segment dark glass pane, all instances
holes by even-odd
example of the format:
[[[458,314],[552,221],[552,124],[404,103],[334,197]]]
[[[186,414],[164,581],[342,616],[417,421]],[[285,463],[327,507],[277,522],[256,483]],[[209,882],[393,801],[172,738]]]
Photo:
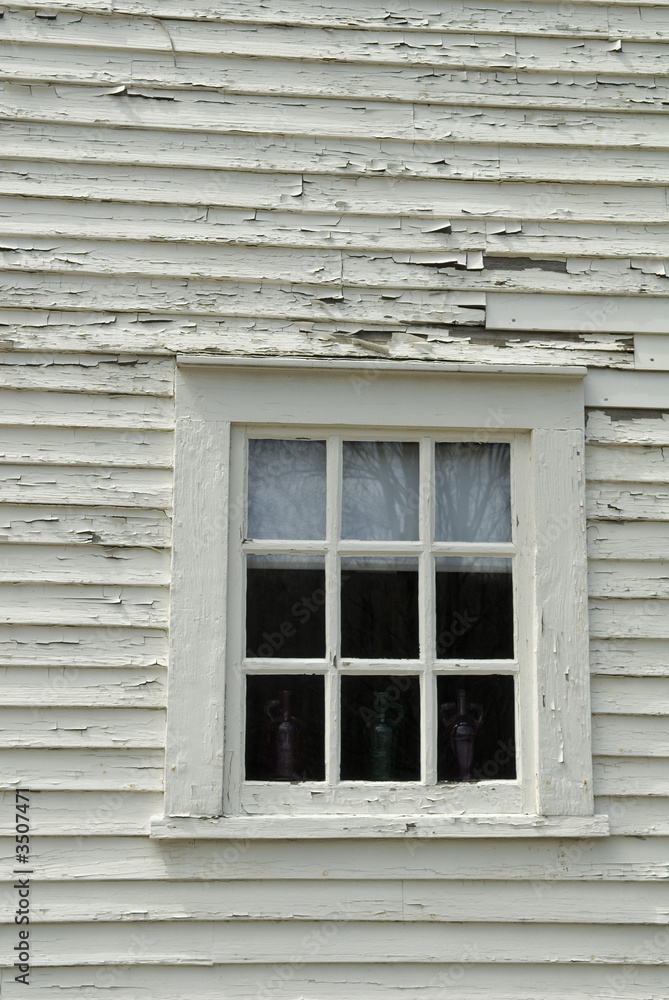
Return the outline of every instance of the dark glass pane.
[[[246,738],[245,771],[247,780],[292,781],[325,780],[324,742],[325,720],[324,677],[317,675],[249,675],[246,679]]]
[[[418,560],[414,558],[375,557],[351,558],[342,559],[341,582],[341,655],[346,658],[368,658],[416,659],[419,655],[418,602]]]
[[[248,489],[248,519],[247,536],[252,539],[324,539],[326,530],[326,443],[322,441],[251,439],[249,443]]]
[[[360,676],[344,675],[341,679],[341,780],[394,781],[420,781],[420,682],[416,676]]]
[[[510,445],[467,443],[437,443],[435,450],[435,540],[440,541],[485,542],[511,542],[510,479]]]
[[[515,746],[514,677],[500,675],[478,676],[449,676],[438,676],[437,683],[439,714],[438,739],[438,781],[453,781],[509,780],[516,778]]]
[[[273,556],[249,556],[247,568],[246,639],[248,657],[321,658],[325,657],[325,582],[324,559],[319,557],[277,555]]]
[[[468,559],[443,557],[436,560],[437,657],[443,659],[512,659],[514,655],[513,601],[511,560],[503,558]]]
[[[418,540],[419,490],[419,445],[415,442],[343,442],[342,538],[372,540]]]

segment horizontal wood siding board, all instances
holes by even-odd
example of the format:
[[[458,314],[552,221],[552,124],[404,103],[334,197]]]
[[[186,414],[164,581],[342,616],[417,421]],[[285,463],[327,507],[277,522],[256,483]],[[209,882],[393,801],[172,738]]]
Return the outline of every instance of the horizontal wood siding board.
[[[135,323],[138,330],[147,327],[147,314],[155,313],[155,324],[170,317],[257,315],[275,317],[363,320],[402,320],[428,324],[443,319],[449,305],[476,305],[476,297],[504,285],[521,292],[559,293],[566,295],[591,292],[592,296],[666,296],[668,289],[663,263],[642,260],[634,268],[630,259],[609,259],[594,268],[588,258],[568,257],[555,261],[510,254],[475,261],[477,267],[466,270],[468,254],[455,252],[415,263],[376,253],[363,259],[355,272],[345,253],[341,259],[346,276],[332,294],[319,282],[288,271],[269,274],[263,283],[252,280],[253,251],[247,247],[236,265],[229,261],[234,274],[205,277],[192,274],[187,277],[86,274],[52,271],[37,275],[31,271],[0,270],[0,281],[4,295],[3,321],[8,328],[4,337],[14,336],[14,327],[45,328],[56,336],[59,328],[72,324],[112,336],[114,323]],[[580,332],[584,344],[608,344],[610,349],[623,342],[632,347],[630,330],[616,335],[590,327]],[[532,337],[533,331],[507,331],[507,339],[516,341],[561,339],[559,330]],[[284,266],[298,259],[296,251]],[[571,330],[567,342],[575,340]]]
[[[571,1000],[599,1000],[613,979],[616,983],[616,1000],[637,1000],[641,992],[645,1000],[665,1000],[666,985],[664,969],[620,963],[591,966],[560,964],[494,965],[438,962],[390,964],[356,963],[345,967],[319,962],[317,956],[311,962],[300,962],[288,982],[277,973],[276,964],[230,965],[208,964],[199,966],[196,973],[192,966],[167,965],[120,966],[113,963],[94,967],[33,967],[31,981],[45,997],[75,997],[92,1000],[111,978],[117,1000],[135,1000],[139,993],[146,1000],[181,1000],[191,989],[196,974],[200,1000],[218,1000],[223,995],[245,1000],[258,1000],[260,984],[264,984],[278,1000],[291,1000],[296,994],[324,1000],[338,1000],[343,987],[376,1000],[397,1000],[418,989],[425,1000],[442,1000],[444,989],[456,984],[467,1000],[493,995],[498,1000],[562,1000],[568,995]]]
[[[588,410],[586,421],[586,440],[592,443],[614,445],[669,446],[669,399],[666,412],[659,410],[647,416],[643,411],[625,410],[618,416],[618,411]],[[615,457],[612,464],[617,464]],[[627,453],[623,451],[623,456]]]
[[[625,445],[619,443],[615,445],[603,444],[590,444],[586,446],[586,474],[591,482],[597,481],[614,482],[620,480],[624,482],[633,481],[640,484],[651,483],[669,484],[669,448],[647,444],[641,445]]]
[[[450,840],[447,845],[434,839],[356,841],[355,851],[341,838],[329,841],[307,840],[299,842],[256,840],[174,840],[168,844],[140,836],[78,838],[75,831],[73,836],[40,836],[40,879],[146,880],[170,878],[205,883],[220,879],[360,879],[362,871],[367,879],[402,878],[424,882],[437,878],[509,880],[588,881],[666,882],[669,875],[669,837],[635,840],[625,837],[591,838],[573,842],[569,840]],[[139,768],[143,759],[148,776],[158,759],[156,752],[117,751],[114,757],[105,751],[57,751],[57,758],[65,767],[78,761],[82,767],[97,760],[97,772],[110,760],[116,760],[120,776],[124,762]],[[6,761],[34,757],[36,766],[56,751],[1,751]],[[628,774],[640,771],[640,763],[624,761]],[[646,762],[660,774],[667,766],[661,761]],[[112,773],[103,776],[108,785],[97,788],[102,792],[111,786]],[[15,846],[12,836],[2,845],[6,851]],[[155,787],[134,789],[138,791],[157,791]],[[621,794],[645,794],[628,789]],[[50,789],[67,791],[64,785]],[[85,790],[83,780],[75,787]]]
[[[114,559],[113,550],[117,548],[149,547],[158,549],[170,547],[171,525],[168,514],[163,510],[124,508],[81,507],[77,505],[52,504],[44,505],[2,503],[0,507],[0,539],[5,543],[65,546],[76,545],[81,547],[102,545],[111,548],[110,558]],[[7,558],[10,565],[13,557],[8,553]],[[91,565],[90,559],[81,565]]]
[[[0,599],[2,607],[0,621],[8,625],[55,625],[136,626],[162,629],[167,628],[168,588],[155,587],[99,585],[19,584],[0,584]]]
[[[106,505],[169,509],[172,501],[171,490],[171,474],[165,470],[110,467],[85,467],[55,466],[43,467],[25,464],[0,465],[0,480],[5,501],[16,504],[70,504],[98,506]]]
[[[669,736],[667,730],[667,712],[662,715],[649,715],[595,714],[593,718],[592,746],[594,754],[601,758],[606,757],[630,757],[665,758],[669,757]]]
[[[596,795],[631,796],[655,796],[666,797],[669,793],[666,760],[661,757],[650,757],[642,755],[637,757],[615,756],[594,757],[594,779]]]
[[[169,553],[163,549],[143,547],[134,548],[129,546],[116,548],[107,544],[70,545],[48,544],[27,545],[25,541],[21,544],[8,545],[3,554],[3,563],[0,569],[0,583],[73,584],[156,586],[169,586]]]
[[[56,706],[98,708],[134,707],[143,708],[164,708],[166,699],[166,677],[163,668],[139,669],[135,668],[49,667],[16,665],[9,667],[0,667],[0,705],[36,708],[52,708]]]
[[[608,965],[620,963],[655,966],[664,963],[664,937],[640,925],[588,925],[588,934],[576,933],[575,925],[524,923],[521,934],[513,924],[464,924],[361,922],[338,922],[336,934],[324,935],[317,955],[322,962],[346,964],[373,960],[391,964],[406,962],[433,962],[536,963],[540,954],[547,965],[557,962],[588,965]],[[244,921],[225,923],[165,920],[143,924],[143,949],[132,951],[137,932],[132,922],[110,925],[103,923],[87,922],[52,925],[41,949],[40,966],[120,964],[176,964],[197,967],[206,963],[234,963],[283,962],[287,954],[311,958],[304,939],[319,932],[318,921],[274,921],[269,928],[265,922]],[[0,940],[7,945],[16,935],[13,927],[0,927]],[[81,938],[85,932],[86,950],[82,955]],[[473,935],[477,946],[468,952]],[[550,951],[543,950],[550,935]]]
[[[298,174],[254,171],[220,171],[166,167],[144,167],[141,173],[130,167],[107,164],[72,164],[64,176],[60,164],[0,159],[0,229],[6,234],[48,236],[52,230],[63,234],[86,234],[86,220],[95,220],[102,236],[139,228],[143,220],[152,219],[155,227],[179,220],[192,223],[192,230],[215,235],[224,221],[246,221],[241,210],[246,209],[249,222],[254,211],[258,222],[293,220],[295,228],[312,213],[330,217],[333,228],[343,220],[375,218],[380,229],[390,229],[400,217],[408,234],[414,221],[416,237],[428,237],[451,219],[459,222],[504,219],[546,223],[546,205],[557,197],[554,183],[447,179],[423,179],[378,175],[355,177],[310,174],[307,169]],[[669,219],[664,187],[591,184],[561,184],[560,201],[550,213],[550,222],[603,225],[614,223],[622,236],[625,225],[652,224],[658,228]],[[207,216],[196,210],[200,206],[212,209]],[[66,218],[76,204],[76,218]],[[438,248],[445,241],[432,238]]]
[[[599,796],[596,801],[598,810],[610,816],[611,830],[614,835],[641,836],[667,836],[669,832],[669,797],[663,798],[656,796],[651,798],[640,795],[623,797],[609,796]]]
[[[663,522],[647,521],[622,521],[606,523],[600,521],[591,523],[588,527],[588,538],[589,554],[592,559],[635,560],[654,561],[661,561],[669,559],[669,533]],[[652,572],[650,565],[648,569]]]
[[[0,464],[19,463],[25,461],[47,465],[89,466],[93,464],[112,466],[144,468],[171,468],[173,447],[171,434],[166,431],[141,431],[127,430],[122,433],[114,429],[69,428],[36,426],[32,427],[6,426],[2,428],[3,453],[0,457]]]
[[[589,881],[587,902],[577,883],[553,883],[447,880],[412,883],[400,880],[277,880],[196,881],[158,881],[70,882],[34,880],[35,892],[39,894],[39,923],[46,937],[50,933],[46,925],[89,920],[96,923],[137,922],[177,920],[224,922],[295,920],[350,921],[432,923],[480,922],[483,908],[490,923],[525,924],[531,922],[547,924],[573,924],[575,907],[581,924],[665,924],[667,913],[665,889],[661,883],[637,884],[633,901],[624,883]],[[12,913],[0,914],[1,923],[12,923]],[[8,892],[12,883],[0,884],[0,892]],[[56,793],[41,793],[52,798]]]
[[[607,675],[654,676],[669,676],[669,641],[662,639],[632,638],[591,638],[590,653],[591,673]]]
[[[631,638],[662,639],[669,638],[669,601],[657,599],[647,599],[591,598],[590,603],[590,634],[592,638]]]
[[[114,667],[167,665],[167,631],[137,627],[120,626],[111,628],[98,626],[92,623],[86,626],[20,625],[0,625],[0,665]]]
[[[122,26],[128,17],[173,19],[178,22],[232,22],[262,26],[266,24],[309,25],[330,27],[355,26],[381,31],[395,30],[427,32],[434,30],[471,30],[549,35],[603,36],[608,39],[612,31],[624,33],[624,37],[657,39],[667,27],[666,13],[662,8],[632,0],[595,0],[570,4],[566,11],[561,3],[540,1],[536,3],[516,2],[512,8],[499,2],[473,7],[458,2],[445,14],[441,6],[431,0],[422,0],[409,11],[389,11],[369,2],[362,4],[338,3],[334,5],[314,4],[307,7],[294,0],[290,4],[257,0],[241,8],[230,0],[223,4],[193,3],[186,14],[177,0],[166,0],[160,3],[150,0],[116,0],[113,5],[107,0],[50,0],[41,10],[47,15],[59,14],[80,16],[82,11],[92,14],[115,15],[120,17]],[[32,12],[34,8],[29,0],[16,0],[11,10]]]
[[[75,125],[14,121],[2,123],[8,142],[2,152],[3,158],[28,159],[37,163],[88,163],[134,165],[151,169],[159,166],[216,170],[240,170],[248,174],[269,171],[367,177],[372,173],[395,178],[410,175],[425,178],[452,178],[564,183],[581,179],[591,184],[604,183],[639,186],[639,171],[643,173],[644,185],[665,185],[669,180],[669,165],[661,151],[635,149],[614,151],[584,147],[577,152],[534,145],[530,160],[522,143],[509,146],[445,142],[416,144],[410,140],[390,140],[375,136],[352,141],[283,135],[237,135],[227,138],[189,132],[187,128],[178,133],[154,131],[148,133],[130,128],[113,129],[100,124]]]
[[[496,107],[516,109],[583,111],[591,115],[614,111],[627,116],[660,112],[668,91],[661,75],[666,72],[667,57],[640,45],[622,74],[615,64],[620,56],[588,48],[571,69],[563,47],[557,46],[554,53],[538,53],[528,82],[523,59],[499,59],[500,69],[495,72],[490,65],[490,46],[471,46],[478,54],[470,55],[464,46],[443,44],[441,57],[410,60],[393,59],[390,44],[377,61],[362,52],[347,59],[344,38],[330,48],[331,56],[322,62],[306,37],[303,42],[286,45],[284,54],[276,50],[253,54],[244,43],[221,44],[221,54],[180,53],[176,66],[172,57],[143,50],[103,50],[84,45],[80,48],[25,43],[1,46],[6,80],[18,85],[29,83],[128,87],[130,97],[145,89],[154,93],[190,88],[256,96],[268,95],[310,99],[363,99],[429,106]],[[617,85],[614,91],[593,81],[593,73],[616,76]]]
[[[112,394],[88,396],[85,391],[73,392],[63,392],[51,391],[44,395],[40,389],[0,389],[0,410],[3,422],[8,425],[31,426],[50,426],[62,428],[107,428],[159,430],[169,430],[174,427],[173,400],[161,397]]]
[[[94,791],[161,791],[163,786],[163,751],[154,749],[58,748],[24,748],[0,749],[1,788],[27,787],[36,793],[43,790]]]
[[[326,63],[333,61],[454,66],[504,64],[540,68],[545,61],[553,69],[558,60],[571,58],[577,72],[589,57],[610,61],[609,70],[635,72],[639,55],[646,55],[653,67],[665,56],[663,48],[654,37],[647,42],[627,36],[626,57],[622,62],[609,38],[596,38],[597,32],[579,31],[580,47],[573,46],[574,30],[554,28],[547,38],[531,31],[527,37],[523,24],[516,25],[514,43],[510,44],[508,24],[503,32],[499,9],[497,26],[479,24],[470,36],[466,27],[458,26],[458,14],[451,23],[435,24],[411,37],[411,44],[404,44],[408,26],[396,26],[379,17],[376,26],[364,22],[356,26],[334,17],[326,27],[313,22],[313,14],[302,14],[297,24],[282,11],[277,24],[266,20],[259,31],[254,18],[228,17],[225,23],[199,23],[194,18],[170,19],[168,14],[160,24],[142,19],[80,17],[57,19],[48,27],[14,9],[7,17],[4,38],[20,51],[26,46],[44,45],[57,51],[60,47],[100,51],[100,57],[142,52],[212,55],[219,54],[250,58],[267,55],[283,59],[303,58]]]
[[[54,707],[34,707],[27,708],[0,708],[0,747],[11,748],[25,747],[33,749],[50,748],[57,749],[73,747],[92,748],[160,748],[164,743],[165,711],[142,708],[126,708],[112,709],[97,707],[93,718],[90,708]]]
[[[173,360],[133,355],[109,356],[102,355],[23,352],[19,354],[0,352],[0,388],[13,389],[64,392],[78,392],[123,395],[129,394],[167,396],[173,395],[174,365]]]
[[[642,521],[657,522],[669,520],[669,484],[664,485],[625,483],[591,483],[586,489],[587,514],[590,519],[595,520],[626,522]]]
[[[594,713],[606,716],[626,715],[631,716],[661,716],[669,715],[669,670],[666,677],[593,676],[591,682],[591,704]],[[614,726],[613,721],[609,719],[609,725]]]
[[[589,566],[589,595],[594,598],[655,598],[664,599],[669,598],[669,569],[659,555],[657,561],[609,560],[591,560]]]
[[[224,135],[280,132],[296,136],[317,135],[327,138],[365,139],[372,131],[382,139],[436,142],[446,138],[452,141],[553,146],[578,149],[586,145],[614,150],[634,144],[647,149],[663,149],[669,147],[669,130],[662,115],[656,112],[632,117],[609,111],[591,117],[585,138],[583,112],[486,108],[460,108],[456,101],[446,110],[443,105],[401,105],[383,101],[253,97],[209,91],[158,90],[155,95],[168,100],[152,100],[150,88],[136,89],[135,97],[114,85],[85,88],[81,85],[40,86],[39,96],[28,93],[25,87],[9,83],[0,86],[0,115],[26,122],[53,121],[57,123],[170,130],[186,129]]]
[[[512,270],[514,259],[545,258],[564,268],[564,258],[600,257],[625,262],[631,257],[659,270],[669,253],[669,236],[666,224],[538,222],[532,219],[507,231],[503,215],[499,221],[459,220],[454,213],[431,216],[433,227],[402,216],[402,224],[380,225],[378,217],[353,214],[340,222],[340,214],[305,213],[296,219],[293,214],[238,208],[191,212],[203,218],[189,219],[185,208],[180,220],[171,205],[159,210],[145,209],[143,219],[122,218],[112,221],[79,219],[65,211],[62,218],[23,220],[13,215],[0,220],[0,265],[7,270],[34,270],[37,263],[47,271],[98,274],[106,257],[110,273],[135,275],[141,263],[141,273],[187,278],[193,272],[186,269],[187,256],[193,256],[193,268],[206,278],[251,277],[250,265],[266,250],[280,261],[280,252],[316,248],[329,260],[342,250],[352,255],[391,256],[399,273],[402,265],[456,266],[464,253],[482,253],[493,258],[508,258]],[[524,295],[518,298],[496,291],[488,328],[518,331],[575,329],[590,332],[630,333],[630,328],[650,334],[668,333],[658,309],[663,303],[627,301],[623,298],[604,303],[581,296],[553,296],[546,302],[551,314],[541,317],[539,296]],[[236,248],[247,248],[234,272],[223,266]],[[318,274],[313,268],[294,280],[303,281]],[[100,229],[99,239],[90,239],[91,224]],[[343,279],[353,278],[356,269],[351,264]],[[486,264],[477,257],[475,270]],[[280,271],[268,279],[282,280]],[[150,241],[146,237],[148,225],[152,229]],[[633,306],[642,310],[636,319]]]
[[[32,797],[30,808],[31,821],[34,829],[39,829],[41,836],[87,836],[92,835],[137,836],[148,833],[151,816],[159,813],[162,803],[161,792],[113,791],[42,791]],[[4,816],[0,826],[0,836],[13,836],[15,832],[15,793],[12,789],[0,792],[0,800],[4,809]],[[82,884],[92,888],[92,883],[85,880]],[[70,887],[76,883],[70,882]]]

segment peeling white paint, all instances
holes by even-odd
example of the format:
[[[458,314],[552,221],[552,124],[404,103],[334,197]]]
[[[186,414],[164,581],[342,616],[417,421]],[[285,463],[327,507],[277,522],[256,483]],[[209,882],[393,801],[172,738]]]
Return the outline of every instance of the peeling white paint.
[[[455,990],[488,1000],[591,1000],[614,991],[626,1000],[664,1000],[666,947],[655,937],[667,923],[669,644],[669,473],[669,393],[659,368],[650,382],[633,373],[636,335],[667,333],[669,7],[626,0],[417,3],[406,6],[261,0],[183,5],[171,0],[51,0],[42,8],[17,0],[0,17],[2,152],[0,158],[0,474],[0,591],[0,771],[5,792],[0,828],[10,852],[12,787],[33,788],[39,871],[40,966],[33,979],[43,993],[118,991],[155,1000],[226,996],[256,1000],[267,987],[277,998],[440,997]],[[589,840],[389,840],[379,843],[248,841],[157,842],[149,838],[150,819],[162,811],[175,353],[590,366],[599,373],[591,388],[587,451],[594,774],[598,809],[610,814],[613,837]],[[636,361],[655,356],[649,336],[637,342]],[[283,979],[274,970],[297,955]]]

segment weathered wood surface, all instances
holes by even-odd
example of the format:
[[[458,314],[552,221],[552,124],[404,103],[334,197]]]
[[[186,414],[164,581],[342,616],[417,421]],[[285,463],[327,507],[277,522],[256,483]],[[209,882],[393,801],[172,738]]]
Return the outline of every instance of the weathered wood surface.
[[[73,706],[92,709],[119,707],[165,707],[166,673],[162,668],[150,670],[102,668],[48,667],[27,667],[18,665],[9,667],[0,667],[0,706],[38,707]],[[13,717],[9,716],[8,728],[12,725]],[[14,724],[18,726],[21,720],[17,719]]]
[[[577,841],[451,840],[446,847],[437,840],[358,842],[354,850],[342,839],[328,841],[306,840],[298,844],[285,841],[181,841],[161,842],[141,836],[109,836],[79,837],[76,827],[59,836],[39,837],[40,877],[46,881],[148,881],[169,878],[179,881],[195,881],[200,885],[219,880],[256,879],[346,879],[355,882],[362,877],[383,881],[390,877],[427,882],[433,879],[570,882],[665,882],[669,875],[668,838],[662,837],[647,838],[609,837]],[[57,751],[65,766],[72,759],[105,761],[107,753]],[[3,857],[13,856],[13,837],[0,841]],[[132,751],[119,751],[117,755],[130,765],[140,756]],[[155,757],[146,751],[146,771],[151,770]],[[42,750],[33,753],[46,756]]]
[[[84,627],[71,626],[0,624],[0,665],[53,666],[89,666],[110,667],[167,665],[167,641],[166,631],[129,626],[105,627],[89,621]]]
[[[332,880],[320,883],[309,880],[268,879],[207,882],[161,881],[98,883],[74,882],[66,888],[59,881],[41,882],[35,887],[39,896],[34,919],[48,933],[44,925],[86,921],[100,923],[161,921],[175,919],[175,895],[179,901],[178,920],[221,922],[275,920],[330,920],[334,914],[344,923],[357,920],[393,922],[478,923],[484,910],[490,923],[544,923],[548,912],[556,924],[573,924],[575,908],[581,924],[665,925],[669,914],[665,888],[660,882],[638,884],[632,900],[628,888],[621,882],[590,882],[588,900],[584,902],[578,882],[551,882],[545,884],[483,880],[448,880],[417,882],[390,878],[386,880]],[[11,884],[0,883],[0,924],[12,923]]]
[[[588,295],[591,303],[564,325],[534,309],[536,328],[581,333],[580,351],[566,337],[528,343],[525,359],[625,365],[631,361],[614,338],[588,350],[587,334],[607,329],[612,298],[633,315],[638,295],[648,296],[642,307],[662,313],[666,296],[667,212],[664,104],[668,97],[662,15],[654,9],[611,4],[602,23],[586,26],[588,7],[518,4],[509,10],[458,6],[453,20],[434,10],[409,14],[375,10],[275,11],[271,8],[162,12],[130,4],[107,18],[104,3],[77,14],[67,4],[40,18],[25,3],[7,10],[0,26],[4,73],[0,112],[8,132],[0,168],[0,239],[6,307],[24,295],[47,308],[48,284],[122,277],[111,316],[91,316],[75,333],[51,314],[45,331],[8,314],[4,337],[18,349],[108,350],[156,352],[247,349],[251,337],[260,353],[375,353],[368,343],[336,345],[329,338],[347,337],[346,324],[394,326],[391,355],[499,361],[474,342],[433,344],[434,329],[484,324],[487,292]],[[172,279],[174,328],[162,331],[130,317],[132,310],[157,308],[131,303],[129,276],[138,281]],[[196,323],[194,317],[208,299],[208,314],[249,319],[240,325]],[[288,341],[264,339],[261,317],[285,319],[275,330]],[[317,294],[323,284],[342,287],[325,304]],[[421,288],[435,289],[434,302],[421,302]],[[315,292],[275,286],[303,284],[308,279]],[[297,328],[313,321],[329,324],[325,330]],[[30,279],[37,272],[49,273],[46,286]],[[462,299],[467,290],[483,296],[475,304]],[[198,296],[197,281],[213,287]],[[413,336],[429,340],[417,351]]]
[[[32,786],[40,953],[32,988],[36,1000],[70,995],[89,1000],[112,987],[119,1000],[183,1000],[183,996],[332,1000],[461,994],[464,1000],[665,999],[669,811],[669,610],[668,398],[643,411],[590,410],[586,455],[595,807],[611,816],[612,837],[575,841],[402,841],[374,843],[157,842],[148,838],[151,818],[162,811],[175,352],[588,365],[631,370],[634,331],[664,322],[669,291],[669,127],[666,122],[669,5],[613,0],[578,3],[419,0],[408,9],[365,3],[325,5],[294,0],[179,4],[171,0],[50,0],[43,9],[18,0],[0,18],[0,315],[1,499],[0,750],[2,852],[8,861],[14,848],[10,809],[16,784]],[[526,330],[489,328],[501,297],[524,306]],[[0,890],[8,946],[12,920],[6,882]],[[0,972],[3,997],[22,996],[5,967]],[[306,955],[303,942],[324,926],[334,931]],[[275,970],[293,953],[299,958],[284,977]]]
[[[73,996],[82,1000],[93,1000],[112,983],[117,1000],[136,1000],[137,996],[152,1000],[179,1000],[192,989],[193,978],[197,976],[198,996],[205,1000],[218,1000],[222,995],[247,1000],[258,1000],[260,990],[265,989],[278,1000],[292,1000],[296,996],[314,996],[314,983],[318,983],[318,1000],[339,1000],[343,990],[352,990],[376,1000],[400,1000],[418,989],[425,1000],[442,1000],[445,991],[456,985],[460,995],[467,1000],[487,1000],[491,995],[500,1000],[569,1000],[600,1000],[604,992],[615,982],[615,1000],[666,1000],[666,971],[645,966],[624,964],[562,966],[557,964],[497,965],[432,962],[427,965],[416,963],[394,963],[387,966],[365,962],[343,965],[326,965],[316,955],[287,968],[293,973],[286,979],[286,966],[273,964],[232,965],[204,964],[197,968],[171,965],[163,971],[147,965],[119,966],[114,964],[78,969],[72,967],[35,969],[31,982],[32,994],[39,1000]],[[22,996],[19,985],[10,981],[4,989],[9,1000],[17,1000]],[[136,937],[135,948],[142,948],[141,930]]]
[[[653,932],[641,925],[590,925],[586,934],[558,923],[496,924],[458,924],[341,920],[336,925],[336,933],[324,934],[317,952],[322,962],[347,965],[353,956],[384,963],[485,962],[505,964],[534,962],[541,953],[546,961],[585,965],[623,964],[656,966],[664,962],[665,933]],[[308,959],[312,953],[304,943],[319,932],[319,921],[226,921],[147,921],[142,928],[143,950],[132,952],[137,932],[133,921],[110,924],[91,922],[52,924],[41,948],[40,965],[44,967],[69,965],[96,966],[118,961],[119,952],[127,957],[118,964],[184,965],[196,968],[203,964],[283,962],[288,954]],[[7,951],[15,937],[14,927],[0,926],[0,941]],[[466,953],[473,935],[477,943],[474,955]],[[87,944],[84,954],[81,948],[82,934]]]
[[[163,789],[163,751],[154,749],[58,748],[33,748],[0,749],[0,788],[7,789],[26,787],[37,793],[43,790],[109,791],[115,792],[125,790],[157,792]]]

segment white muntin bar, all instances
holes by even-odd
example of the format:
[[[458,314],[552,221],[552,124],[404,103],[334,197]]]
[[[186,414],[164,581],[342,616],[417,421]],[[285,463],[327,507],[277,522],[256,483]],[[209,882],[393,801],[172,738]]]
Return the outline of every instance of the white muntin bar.
[[[430,668],[433,663],[436,651],[435,583],[431,548],[434,536],[434,443],[431,437],[425,436],[421,440],[420,475],[420,537],[422,545],[419,579],[419,608],[421,641],[420,650],[425,667],[421,685],[421,770],[425,784],[434,785],[437,779],[437,724],[435,683]]]
[[[327,548],[325,572],[326,579],[326,657],[328,664],[328,673],[326,677],[326,709],[325,732],[326,782],[332,786],[338,782],[340,762],[340,682],[338,674],[338,665],[340,657],[340,563],[338,549],[341,527],[342,483],[342,444],[339,435],[330,435],[327,440],[327,511],[326,520]]]

